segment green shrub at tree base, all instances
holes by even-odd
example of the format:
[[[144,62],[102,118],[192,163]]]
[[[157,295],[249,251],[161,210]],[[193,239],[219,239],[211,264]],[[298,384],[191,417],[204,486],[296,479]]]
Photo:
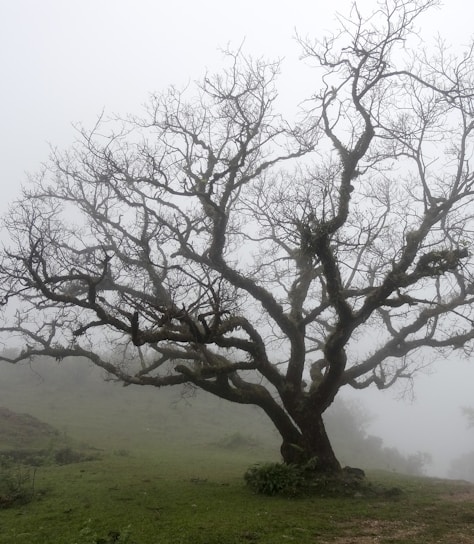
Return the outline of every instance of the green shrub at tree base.
[[[364,471],[358,468],[346,467],[336,473],[329,473],[319,468],[317,458],[313,458],[304,465],[297,465],[281,463],[268,463],[251,466],[246,472],[244,478],[247,485],[258,494],[273,496],[277,495],[292,496],[306,496],[313,495],[321,497],[353,497],[358,498],[380,496],[392,499],[397,498],[401,493],[398,488],[389,488],[376,487],[366,480]]]
[[[294,495],[301,491],[304,483],[303,469],[295,465],[280,463],[266,463],[259,465],[255,465],[251,467],[245,472],[244,477],[246,484],[256,492],[261,494],[270,495],[285,494]]]

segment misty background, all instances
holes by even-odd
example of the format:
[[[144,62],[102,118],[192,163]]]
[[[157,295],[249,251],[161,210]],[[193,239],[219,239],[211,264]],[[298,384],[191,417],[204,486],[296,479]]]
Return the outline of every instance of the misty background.
[[[319,85],[317,73],[299,60],[300,49],[294,38],[296,32],[303,36],[315,36],[337,27],[333,11],[347,12],[350,1],[336,0],[331,3],[306,0],[259,2],[243,0],[237,5],[210,0],[195,2],[180,0],[169,3],[153,0],[18,0],[11,2],[0,0],[0,63],[2,82],[0,89],[0,180],[2,192],[0,212],[4,212],[19,193],[20,187],[47,160],[51,146],[66,149],[75,139],[75,125],[91,128],[102,113],[106,116],[139,114],[150,93],[162,91],[172,84],[181,87],[203,76],[206,70],[217,70],[222,61],[222,49],[228,46],[235,49],[241,46],[246,53],[271,59],[283,58],[280,105],[287,115],[293,115],[297,105]],[[474,429],[469,429],[461,407],[474,405],[474,362],[453,358],[435,363],[426,373],[416,377],[413,392],[398,388],[382,392],[372,389],[360,391],[344,390],[342,396],[352,402],[360,403],[371,417],[366,431],[382,438],[385,444],[406,453],[429,452],[434,460],[426,472],[434,475],[447,476],[451,459],[474,450]],[[462,0],[451,0],[423,18],[420,32],[427,40],[439,33],[455,46],[467,42],[471,34],[474,6]],[[376,0],[361,0],[358,4],[364,12],[372,11]],[[153,390],[155,397],[162,392]]]

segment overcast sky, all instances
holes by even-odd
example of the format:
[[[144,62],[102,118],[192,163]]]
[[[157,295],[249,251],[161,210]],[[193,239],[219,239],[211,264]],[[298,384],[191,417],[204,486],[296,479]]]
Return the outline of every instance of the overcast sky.
[[[346,11],[350,1],[291,0],[242,0],[230,3],[219,0],[174,0],[168,3],[155,0],[0,0],[0,181],[2,192],[0,211],[4,210],[17,193],[28,172],[35,172],[47,157],[50,144],[62,148],[69,146],[74,137],[73,123],[81,123],[89,128],[104,109],[107,114],[139,113],[150,92],[162,90],[172,83],[181,86],[200,77],[205,71],[218,65],[222,57],[220,50],[228,44],[236,48],[244,41],[244,51],[271,59],[284,58],[282,88],[285,101],[300,99],[306,91],[317,87],[317,79],[300,79],[302,71],[298,59],[300,50],[294,39],[296,29],[301,35],[317,36],[334,27],[334,10]],[[437,466],[444,466],[452,453],[474,450],[474,430],[468,431],[460,415],[460,405],[474,405],[474,360],[470,366],[453,360],[438,373],[420,379],[415,391],[418,399],[408,408],[402,403],[393,401],[393,393],[356,394],[357,398],[371,398],[370,411],[381,413],[374,423],[374,430],[388,442],[411,450],[430,449],[437,459]],[[474,16],[474,4],[465,0],[447,0],[446,5],[419,22],[425,35],[441,33],[452,43],[463,44],[469,42]],[[376,0],[364,0],[359,3],[363,11],[371,10]]]

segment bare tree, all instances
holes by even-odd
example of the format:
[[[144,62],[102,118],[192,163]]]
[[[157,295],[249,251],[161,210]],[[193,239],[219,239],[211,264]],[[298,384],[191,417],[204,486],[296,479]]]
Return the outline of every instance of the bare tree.
[[[125,383],[160,387],[188,383],[228,400],[261,406],[281,435],[283,461],[301,463],[316,457],[322,470],[340,470],[321,417],[343,386],[388,388],[437,357],[459,350],[469,356],[474,336],[474,289],[470,248],[473,241],[474,175],[470,168],[473,150],[474,74],[472,47],[462,56],[451,55],[441,42],[433,52],[423,52],[414,30],[419,16],[436,4],[435,0],[384,0],[370,17],[362,17],[355,3],[348,18],[340,17],[339,33],[320,41],[300,40],[307,61],[313,63],[322,88],[306,101],[301,121],[292,126],[276,113],[276,78],[280,65],[230,54],[228,71],[205,78],[192,93],[174,90],[152,97],[145,119],[135,118],[111,125],[103,120],[90,132],[83,131],[77,145],[65,153],[57,152],[4,219],[11,238],[4,250],[0,273],[5,315],[3,336],[22,339],[24,347],[17,355],[2,358],[12,363],[39,355],[85,357]]]

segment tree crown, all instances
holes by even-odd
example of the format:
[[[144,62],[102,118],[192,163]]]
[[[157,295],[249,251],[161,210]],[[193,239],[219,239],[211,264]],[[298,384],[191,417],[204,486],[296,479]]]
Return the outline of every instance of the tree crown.
[[[3,334],[24,339],[22,352],[2,359],[13,362],[40,354],[56,357],[85,356],[124,382],[162,386],[189,382],[229,400],[260,405],[270,414],[286,412],[297,424],[307,406],[322,413],[343,385],[387,387],[424,366],[426,349],[442,355],[459,348],[469,355],[473,340],[472,221],[474,179],[470,166],[473,149],[474,68],[471,48],[461,57],[450,55],[441,44],[435,53],[410,51],[409,59],[403,52],[418,16],[437,3],[431,0],[393,0],[381,3],[373,15],[365,19],[354,5],[350,18],[340,18],[341,32],[320,41],[300,40],[305,55],[322,70],[321,87],[305,103],[299,122],[289,123],[276,110],[278,64],[227,52],[228,70],[207,76],[191,92],[174,89],[152,97],[145,116],[110,125],[101,119],[92,131],[81,131],[77,144],[67,152],[53,152],[50,161],[4,218],[10,238],[4,249],[0,270],[5,311]]]

